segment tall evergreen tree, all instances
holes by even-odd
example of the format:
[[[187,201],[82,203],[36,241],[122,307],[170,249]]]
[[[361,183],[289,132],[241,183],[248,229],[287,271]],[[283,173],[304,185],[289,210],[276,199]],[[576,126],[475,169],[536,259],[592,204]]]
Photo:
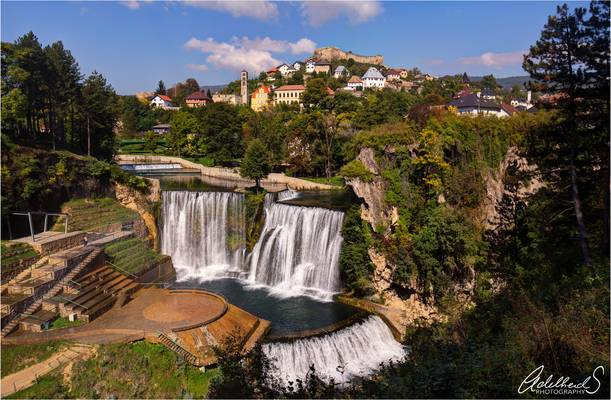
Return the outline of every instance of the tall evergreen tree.
[[[587,180],[592,174],[596,174],[596,164],[608,171],[608,157],[601,155],[600,148],[607,148],[604,152],[608,153],[608,128],[591,129],[596,118],[592,113],[593,102],[588,98],[598,97],[608,104],[608,88],[605,95],[595,87],[600,84],[594,83],[604,75],[608,77],[609,40],[608,25],[605,32],[600,20],[604,13],[604,6],[599,6],[594,2],[591,22],[585,20],[586,10],[580,7],[571,12],[566,4],[557,8],[557,14],[549,17],[540,38],[525,57],[523,67],[535,81],[531,86],[542,91],[553,99],[553,104],[561,111],[564,118],[559,129],[555,129],[537,143],[541,147],[539,163],[548,173],[548,179],[560,190],[565,187],[570,188],[570,198],[573,205],[577,226],[580,247],[584,264],[588,265],[592,262],[587,238],[586,219],[584,215],[584,205],[580,189],[582,185],[586,187],[590,184]],[[599,61],[602,57],[608,61]]]
[[[158,82],[158,86],[154,93],[156,95],[166,95],[166,88],[164,83],[162,79]]]

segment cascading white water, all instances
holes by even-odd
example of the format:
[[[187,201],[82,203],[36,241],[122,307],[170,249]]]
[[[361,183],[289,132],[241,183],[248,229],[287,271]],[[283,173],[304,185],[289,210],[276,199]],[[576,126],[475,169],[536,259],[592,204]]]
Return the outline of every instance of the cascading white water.
[[[317,374],[320,378],[328,380],[333,377],[336,383],[343,383],[355,376],[367,376],[379,367],[380,363],[391,360],[398,361],[404,358],[406,354],[404,347],[395,340],[388,326],[377,316],[371,316],[363,321],[328,335],[296,340],[292,342],[267,343],[262,346],[264,352],[276,368],[274,372],[277,378],[286,385],[288,381],[294,381],[298,378],[305,379],[311,365],[314,365]],[[339,370],[343,370],[343,375]]]
[[[280,202],[295,199],[299,197],[300,193],[297,191],[287,188],[287,189],[277,193],[277,201]]]
[[[306,294],[328,301],[341,287],[338,259],[342,242],[341,232],[343,213],[322,208],[290,206],[272,202],[268,208],[264,227],[260,238],[254,248],[250,258],[249,281],[270,286],[273,293],[283,296],[292,296]]]
[[[197,279],[204,280],[228,275],[232,271],[238,271],[243,267],[245,221],[243,195],[236,193],[220,192],[165,191],[163,195],[163,223],[161,237],[161,251],[171,256],[179,280]]]

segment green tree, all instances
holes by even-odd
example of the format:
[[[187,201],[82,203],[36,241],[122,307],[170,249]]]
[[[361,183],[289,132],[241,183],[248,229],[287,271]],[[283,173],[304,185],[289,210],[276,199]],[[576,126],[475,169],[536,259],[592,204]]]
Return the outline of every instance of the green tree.
[[[172,117],[170,132],[168,139],[168,145],[177,156],[186,155],[194,155],[198,153],[206,153],[205,148],[203,150],[200,146],[200,138],[203,132],[203,128],[200,120],[191,112],[180,110]]]
[[[327,87],[326,82],[324,78],[313,78],[308,80],[307,85],[302,97],[302,102],[306,107],[311,106],[319,106],[329,95],[327,91]]]
[[[95,71],[83,83],[82,94],[81,113],[85,121],[86,145],[86,153],[95,157],[107,160],[111,160],[114,154],[115,148],[115,140],[114,129],[119,116],[119,109],[118,98],[112,87],[101,74]]]
[[[157,139],[158,141],[157,134],[153,131],[149,131],[145,133],[144,138],[145,143],[144,144],[144,148],[149,152],[154,153],[157,147]]]
[[[599,16],[608,15],[608,5],[594,3],[591,23],[585,21],[586,10],[580,7],[571,12],[566,4],[557,8],[557,15],[550,16],[541,34],[541,38],[530,49],[524,60],[523,67],[535,81],[533,87],[556,97],[555,105],[561,110],[564,118],[560,125],[537,142],[533,142],[541,168],[548,172],[547,176],[560,193],[566,187],[570,189],[570,195],[577,227],[580,248],[584,264],[590,265],[592,261],[587,236],[586,218],[584,214],[584,205],[581,190],[588,185],[588,177],[599,177],[599,182],[604,182],[605,174],[593,169],[593,163],[607,163],[602,170],[608,171],[608,151],[602,149],[608,147],[608,112],[601,125],[596,123],[597,117],[592,112],[592,106],[604,103],[607,108],[609,101],[608,83],[593,83],[599,81],[603,74],[608,74],[608,61],[596,61],[603,57],[609,59],[609,39],[608,26],[601,30],[597,28]],[[606,93],[596,91],[598,85],[602,88],[607,88]],[[598,129],[591,129],[598,125]]]
[[[266,177],[271,172],[272,168],[271,162],[270,162],[268,150],[262,141],[258,139],[253,139],[248,145],[240,167],[240,175],[245,178],[255,180],[257,192],[259,191],[260,185],[260,181]]]
[[[166,95],[166,88],[164,83],[161,79],[158,83],[158,86],[154,93],[156,95]]]
[[[200,108],[196,110],[196,114],[200,120],[203,128],[203,134],[199,142],[199,151],[206,154],[218,164],[225,164],[243,156],[242,120],[239,115],[238,107],[233,106],[226,103],[213,103],[204,108]]]

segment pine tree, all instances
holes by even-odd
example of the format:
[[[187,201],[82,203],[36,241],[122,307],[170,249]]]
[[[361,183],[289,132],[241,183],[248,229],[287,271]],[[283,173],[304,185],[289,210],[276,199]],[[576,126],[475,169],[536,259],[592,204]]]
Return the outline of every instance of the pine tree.
[[[166,95],[167,93],[165,85],[162,79],[158,82],[158,86],[154,93],[156,95]]]
[[[595,172],[594,165],[601,164],[602,170],[608,170],[608,158],[600,153],[608,153],[608,128],[591,129],[597,118],[592,112],[592,106],[597,103],[589,100],[597,97],[608,105],[608,80],[606,94],[597,88],[599,80],[606,81],[608,76],[609,42],[608,26],[602,26],[606,8],[608,25],[608,5],[593,3],[590,21],[585,20],[586,12],[585,8],[576,8],[572,14],[566,4],[557,8],[557,14],[549,17],[540,38],[525,57],[523,67],[535,81],[531,83],[531,87],[553,97],[555,105],[561,112],[564,118],[560,126],[540,139],[540,155],[539,164],[549,172],[549,178],[560,191],[564,187],[569,187],[577,225],[580,247],[584,264],[591,265],[591,258],[588,244],[584,208],[580,187],[588,185],[587,179]],[[601,147],[607,150],[601,152]]]

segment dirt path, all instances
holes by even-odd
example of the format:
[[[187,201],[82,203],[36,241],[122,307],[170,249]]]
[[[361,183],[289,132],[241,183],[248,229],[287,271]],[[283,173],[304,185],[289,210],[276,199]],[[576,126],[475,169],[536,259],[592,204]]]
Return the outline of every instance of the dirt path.
[[[37,378],[41,377],[47,374],[61,366],[65,365],[78,359],[86,359],[92,356],[95,351],[94,347],[82,345],[74,345],[68,348],[64,348],[47,359],[3,378],[0,383],[0,397],[4,397],[29,387],[35,383]]]

